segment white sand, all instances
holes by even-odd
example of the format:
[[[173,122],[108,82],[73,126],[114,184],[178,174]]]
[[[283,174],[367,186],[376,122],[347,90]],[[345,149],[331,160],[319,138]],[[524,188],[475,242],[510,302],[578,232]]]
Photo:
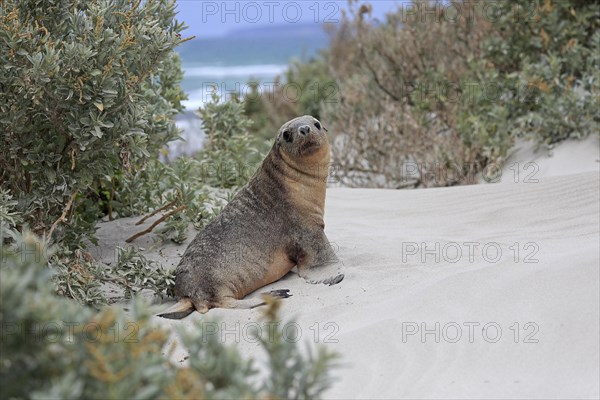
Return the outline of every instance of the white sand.
[[[567,175],[590,171],[598,171],[600,167],[600,135],[591,135],[582,140],[570,139],[560,143],[554,149],[548,150],[532,141],[518,140],[504,164],[500,178],[501,182],[530,182],[541,177]]]
[[[600,394],[599,264],[600,222],[599,172],[596,154],[586,146],[568,151],[555,150],[555,159],[530,158],[533,150],[523,151],[518,162],[536,161],[540,166],[536,183],[512,182],[423,190],[331,189],[327,193],[326,230],[346,268],[344,282],[332,287],[308,284],[293,273],[260,291],[287,287],[294,296],[283,301],[282,314],[285,320],[296,319],[304,341],[332,342],[325,345],[340,353],[345,367],[336,371],[338,380],[326,396],[330,398],[598,398]],[[230,332],[222,338],[236,344],[245,356],[260,356],[260,351],[245,334],[248,323],[259,322],[260,310],[212,310],[205,316],[194,314],[182,322],[156,319],[166,325],[190,324],[191,320],[219,319]],[[134,227],[130,218],[102,225],[99,234],[105,260],[110,258],[108,250],[141,227]],[[166,245],[146,253],[166,265],[175,265],[186,246]],[[150,237],[140,239],[138,244],[149,247]],[[176,357],[186,354],[181,348]]]

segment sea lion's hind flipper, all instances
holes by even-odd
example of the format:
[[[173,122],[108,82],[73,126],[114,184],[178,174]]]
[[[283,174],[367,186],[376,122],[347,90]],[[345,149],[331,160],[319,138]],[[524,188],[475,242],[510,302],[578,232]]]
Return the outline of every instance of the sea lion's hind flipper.
[[[192,313],[196,309],[191,299],[189,298],[183,298],[175,304],[157,316],[169,319],[182,319],[186,317]]]
[[[271,296],[275,298],[287,298],[293,295],[289,293],[289,289],[280,289],[278,290],[273,290],[269,292],[262,294]]]

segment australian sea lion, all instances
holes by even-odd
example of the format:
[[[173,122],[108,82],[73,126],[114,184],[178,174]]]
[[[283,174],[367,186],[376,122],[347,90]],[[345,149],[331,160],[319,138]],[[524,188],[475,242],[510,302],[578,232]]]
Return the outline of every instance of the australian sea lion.
[[[212,308],[252,308],[263,304],[263,299],[243,299],[246,295],[281,278],[296,265],[300,276],[311,283],[337,284],[345,277],[340,272],[340,264],[325,234],[323,217],[330,151],[325,129],[316,118],[307,115],[291,120],[282,126],[269,153],[247,185],[243,187],[217,217],[202,230],[189,245],[176,269],[175,294],[179,302],[159,316],[175,319],[183,318],[195,310],[203,314]],[[269,293],[278,297],[288,297],[287,289]]]

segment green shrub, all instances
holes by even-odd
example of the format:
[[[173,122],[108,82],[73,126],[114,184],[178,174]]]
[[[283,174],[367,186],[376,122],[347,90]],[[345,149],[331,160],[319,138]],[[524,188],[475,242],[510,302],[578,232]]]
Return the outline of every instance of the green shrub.
[[[13,230],[22,223],[22,216],[15,210],[18,203],[6,189],[0,187],[0,243],[3,243],[5,239],[9,240],[8,232]]]
[[[500,114],[503,133],[511,136],[531,137],[542,143],[550,145],[569,138],[581,138],[600,131],[600,118],[597,113],[600,105],[600,10],[594,2],[578,1],[558,1],[546,0],[537,4],[526,1],[498,3],[499,18],[493,23],[494,33],[483,44],[485,63],[476,64],[483,80],[495,82],[500,91],[493,99],[499,113],[490,113],[490,106],[482,101],[469,110],[469,117],[482,121],[485,129],[488,125],[497,126],[490,120]]]
[[[200,161],[203,169],[203,179],[204,183],[213,187],[230,188],[238,188],[246,184],[257,168],[264,155],[251,144],[248,130],[252,125],[252,121],[244,114],[244,104],[236,97],[223,103],[219,96],[213,91],[211,100],[204,105],[198,112],[201,120],[206,139],[197,157]]]
[[[175,3],[171,0],[128,1],[74,0],[5,0],[0,6],[0,182],[18,202],[18,208],[33,231],[39,234],[51,234],[53,223],[67,221],[72,236],[91,231],[100,213],[99,206],[103,182],[110,182],[118,171],[134,169],[169,141],[179,137],[172,117],[182,109],[181,102],[185,97],[178,84],[182,77],[179,59],[173,49],[183,40],[179,37],[184,25],[175,20]]]
[[[292,102],[296,102],[297,115],[311,115],[320,120],[321,117],[323,105],[337,100],[337,86],[329,72],[326,63],[322,56],[318,55],[317,57],[305,63],[296,60],[292,62],[285,75],[286,83],[293,85],[287,90],[291,93],[288,100]]]

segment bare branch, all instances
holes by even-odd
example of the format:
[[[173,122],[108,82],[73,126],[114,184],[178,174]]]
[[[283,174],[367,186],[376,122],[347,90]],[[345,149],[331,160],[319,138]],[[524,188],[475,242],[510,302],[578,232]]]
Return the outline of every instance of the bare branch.
[[[141,220],[136,223],[135,225],[139,225],[145,222],[147,219],[152,217],[160,212],[161,212],[172,207],[177,203],[178,199],[177,197],[176,199],[164,206],[160,208],[155,210],[141,219]]]
[[[151,225],[151,226],[144,230],[134,235],[127,239],[126,240],[127,244],[138,238],[146,234],[151,232],[156,226],[170,217],[181,211],[185,209],[186,207],[187,206],[183,205],[165,214]]]
[[[78,190],[74,191],[61,215],[52,225],[47,237],[51,239],[53,233],[56,228],[60,222],[64,222],[69,211],[71,207],[78,192]]]

